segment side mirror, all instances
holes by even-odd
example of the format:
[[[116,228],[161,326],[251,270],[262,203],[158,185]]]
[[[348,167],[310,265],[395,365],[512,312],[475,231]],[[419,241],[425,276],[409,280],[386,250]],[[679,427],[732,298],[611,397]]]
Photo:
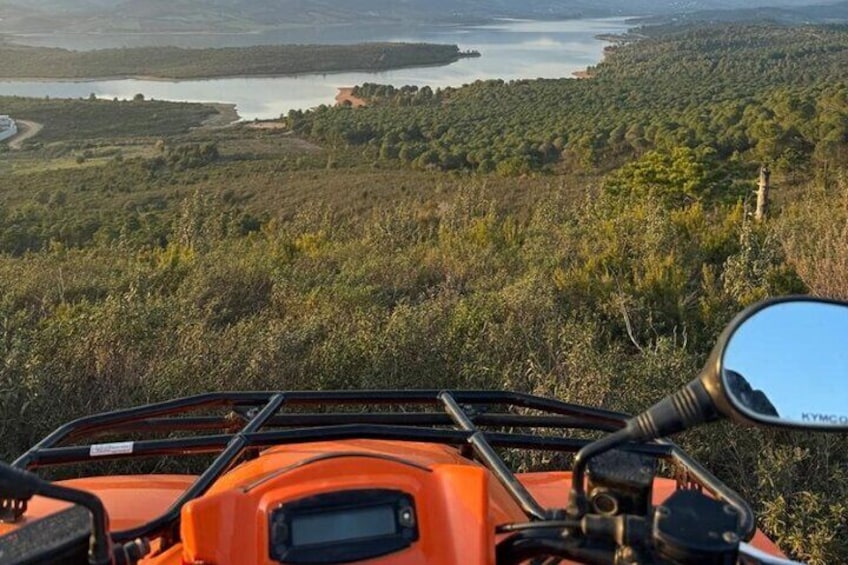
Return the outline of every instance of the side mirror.
[[[572,471],[572,488],[568,510],[570,516],[582,517],[587,503],[583,485],[586,462],[628,441],[642,442],[667,436],[725,416],[743,423],[831,431],[848,431],[848,304],[804,297],[789,297],[759,303],[739,314],[723,332],[700,375],[684,387],[628,421],[624,428],[586,446],[577,453]]]
[[[702,381],[711,394],[720,412],[737,420],[766,425],[830,431],[848,431],[848,304],[800,297],[764,302],[751,307],[736,318],[720,340],[702,377]]]

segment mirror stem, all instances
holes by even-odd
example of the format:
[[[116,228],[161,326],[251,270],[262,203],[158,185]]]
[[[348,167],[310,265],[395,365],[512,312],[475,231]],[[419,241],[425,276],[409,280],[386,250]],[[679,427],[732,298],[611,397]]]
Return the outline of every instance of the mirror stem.
[[[628,421],[625,429],[630,431],[629,440],[642,442],[672,435],[703,423],[717,420],[719,416],[711,397],[700,378],[696,378],[677,392],[665,398],[646,411]]]

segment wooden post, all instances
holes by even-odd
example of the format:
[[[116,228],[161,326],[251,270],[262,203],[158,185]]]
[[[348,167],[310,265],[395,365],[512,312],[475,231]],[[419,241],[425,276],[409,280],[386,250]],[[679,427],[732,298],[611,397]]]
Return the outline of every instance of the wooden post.
[[[757,206],[755,216],[756,221],[762,221],[766,216],[768,211],[770,184],[770,169],[765,165],[760,169],[760,174],[757,195]]]

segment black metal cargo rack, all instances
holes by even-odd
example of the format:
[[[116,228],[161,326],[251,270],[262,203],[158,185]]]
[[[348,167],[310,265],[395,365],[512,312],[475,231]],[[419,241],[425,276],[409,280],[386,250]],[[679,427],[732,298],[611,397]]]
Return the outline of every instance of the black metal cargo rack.
[[[446,444],[463,448],[494,474],[531,520],[546,520],[552,513],[537,503],[494,449],[508,448],[576,453],[591,440],[521,432],[485,431],[480,428],[614,431],[623,427],[629,416],[616,412],[577,405],[526,394],[506,391],[372,390],[367,391],[344,391],[240,392],[210,393],[80,418],[58,428],[16,460],[12,465],[28,470],[57,465],[132,458],[217,454],[216,458],[163,515],[140,527],[111,533],[116,542],[163,536],[170,541],[177,540],[181,506],[202,495],[246,453],[281,445],[332,440],[375,439]],[[686,488],[705,488],[739,510],[742,528],[754,535],[754,515],[746,502],[671,442],[661,441],[649,444],[625,445],[624,449],[674,462],[686,475]],[[199,435],[165,439],[145,439],[129,442],[83,443],[101,435],[191,432]],[[189,415],[214,409],[230,409],[223,415]],[[430,411],[403,411],[398,407],[430,407]],[[359,411],[326,411],[344,406],[359,408]],[[516,413],[517,408],[537,413]],[[317,412],[304,412],[314,406]]]

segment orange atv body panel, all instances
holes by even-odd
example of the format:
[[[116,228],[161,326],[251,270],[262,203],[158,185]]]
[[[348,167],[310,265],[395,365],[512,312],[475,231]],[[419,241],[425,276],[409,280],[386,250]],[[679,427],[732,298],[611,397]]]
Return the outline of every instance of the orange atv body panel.
[[[348,490],[383,488],[403,491],[414,497],[420,538],[405,550],[366,562],[373,565],[437,563],[494,564],[495,528],[502,524],[527,521],[525,514],[488,469],[462,456],[456,448],[438,444],[369,440],[346,441],[306,443],[272,448],[233,469],[216,482],[204,496],[186,504],[182,509],[181,532],[182,542],[141,562],[147,565],[226,564],[271,564],[269,517],[278,505],[318,494]],[[93,492],[102,498],[111,518],[114,531],[138,526],[163,513],[194,480],[193,476],[151,476],[76,479],[62,484]],[[571,476],[569,472],[525,473],[516,476],[543,507],[565,507]],[[33,520],[62,508],[63,504],[43,499],[33,499],[26,520]],[[677,482],[657,478],[654,490],[654,502],[661,502],[677,489]],[[755,546],[774,555],[783,555],[760,531],[752,541]],[[0,535],[14,527],[0,525]]]
[[[197,477],[189,475],[141,475],[139,476],[114,476],[96,477],[59,481],[58,484],[95,493],[100,497],[109,514],[110,526],[115,531],[137,527],[161,515],[192,483]],[[30,502],[26,513],[21,521],[14,524],[0,523],[0,536],[10,532],[16,528],[54,513],[68,507],[68,503],[36,496]]]

